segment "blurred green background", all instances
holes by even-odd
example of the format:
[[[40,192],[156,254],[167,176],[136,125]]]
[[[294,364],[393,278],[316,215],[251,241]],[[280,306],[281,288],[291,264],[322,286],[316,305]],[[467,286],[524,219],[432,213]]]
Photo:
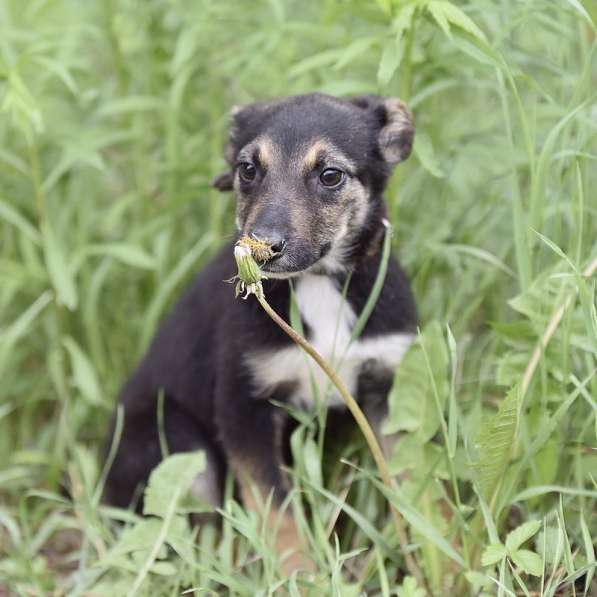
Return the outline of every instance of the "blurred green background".
[[[414,469],[397,496],[425,582],[409,580],[384,509],[384,498],[365,474],[338,464],[331,479],[316,474],[322,445],[312,420],[305,421],[294,441],[303,448],[294,475],[313,514],[301,520],[319,564],[311,594],[404,596],[489,594],[594,595],[597,477],[597,322],[594,275],[597,252],[597,81],[594,0],[484,0],[451,2],[436,0],[211,1],[189,0],[0,0],[0,594],[36,595],[179,594],[185,588],[202,586],[207,594],[264,594],[297,589],[275,575],[274,557],[258,531],[258,523],[231,502],[223,532],[181,530],[186,548],[163,538],[153,559],[147,542],[157,535],[131,514],[117,513],[99,504],[102,477],[99,447],[120,386],[149,342],[162,316],[188,281],[233,232],[233,198],[210,189],[210,180],[222,170],[228,111],[235,104],[316,90],[338,95],[369,93],[402,97],[414,111],[417,129],[414,156],[397,170],[387,192],[397,251],[412,281],[426,332],[391,397],[391,426],[407,435],[391,463],[396,473]],[[514,542],[494,562],[486,550],[526,521],[527,555]],[[324,531],[342,508],[335,495],[342,495],[373,524],[373,531],[345,509],[336,542]],[[367,455],[355,439],[344,454],[374,472]],[[538,361],[533,362],[533,349],[547,329],[550,342]],[[432,425],[411,415],[423,403]],[[114,520],[127,520],[128,539]]]

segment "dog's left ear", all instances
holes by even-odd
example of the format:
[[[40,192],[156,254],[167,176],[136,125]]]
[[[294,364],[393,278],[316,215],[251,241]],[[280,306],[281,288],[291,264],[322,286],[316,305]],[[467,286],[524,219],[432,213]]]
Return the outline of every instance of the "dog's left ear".
[[[405,104],[398,98],[385,98],[371,95],[352,98],[351,103],[365,110],[372,112],[381,127],[378,134],[378,145],[382,155],[389,165],[393,166],[407,159],[412,151],[414,135],[414,124],[412,114]]]

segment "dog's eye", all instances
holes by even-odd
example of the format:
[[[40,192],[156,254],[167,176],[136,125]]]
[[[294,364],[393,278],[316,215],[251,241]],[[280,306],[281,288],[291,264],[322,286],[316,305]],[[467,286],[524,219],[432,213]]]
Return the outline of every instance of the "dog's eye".
[[[323,185],[330,188],[332,187],[336,187],[343,181],[344,177],[344,173],[338,169],[328,168],[323,171],[320,175],[320,180]]]
[[[253,164],[246,162],[242,162],[244,163],[239,164],[238,171],[239,169],[239,175],[242,180],[246,182],[250,182],[254,180],[256,176],[257,170],[256,172],[256,168]]]

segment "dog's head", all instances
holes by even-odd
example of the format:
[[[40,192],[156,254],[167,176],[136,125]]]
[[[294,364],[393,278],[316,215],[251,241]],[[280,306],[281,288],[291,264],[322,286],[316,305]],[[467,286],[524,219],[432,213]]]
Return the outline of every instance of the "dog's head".
[[[234,190],[237,197],[236,223],[240,233],[258,238],[271,244],[277,255],[262,267],[270,277],[285,277],[309,270],[330,273],[350,267],[351,258],[374,228],[378,227],[383,211],[381,195],[393,167],[408,157],[411,151],[414,131],[411,113],[400,100],[368,96],[344,100],[320,94],[311,94],[268,102],[258,103],[233,109],[229,140],[225,157],[232,168],[214,179],[214,186],[223,191]]]

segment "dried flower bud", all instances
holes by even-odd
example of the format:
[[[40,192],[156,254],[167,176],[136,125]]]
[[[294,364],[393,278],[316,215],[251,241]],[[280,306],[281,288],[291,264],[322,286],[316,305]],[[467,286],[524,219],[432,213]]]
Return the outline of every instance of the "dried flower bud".
[[[254,258],[257,262],[264,263],[271,259],[275,254],[270,244],[258,238],[254,237],[244,236],[239,240],[238,245],[243,245],[249,248]]]
[[[263,292],[261,281],[264,277],[260,269],[253,256],[252,248],[245,241],[245,239],[241,239],[234,248],[234,254],[238,269],[236,291],[236,296],[244,292],[245,294],[245,299],[251,294],[255,294],[261,296]]]

